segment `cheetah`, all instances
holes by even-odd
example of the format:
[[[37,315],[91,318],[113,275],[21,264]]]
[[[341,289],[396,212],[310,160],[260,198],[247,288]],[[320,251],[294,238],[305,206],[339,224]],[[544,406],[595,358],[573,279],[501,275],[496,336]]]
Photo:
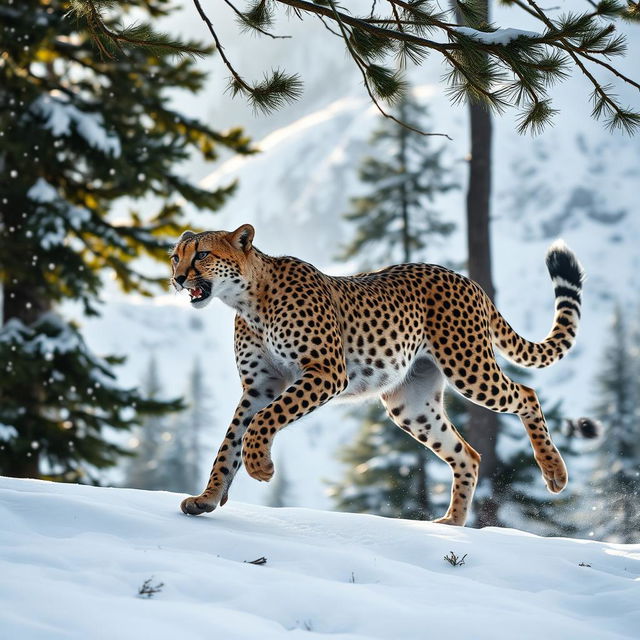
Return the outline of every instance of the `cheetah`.
[[[242,463],[251,477],[266,482],[275,474],[270,452],[275,435],[286,426],[332,400],[351,400],[379,396],[391,420],[448,464],[453,474],[450,503],[446,514],[434,522],[464,526],[477,483],[480,455],[464,440],[449,419],[442,400],[445,381],[468,400],[497,412],[517,414],[523,423],[548,490],[557,494],[567,485],[568,473],[562,458],[552,441],[535,390],[508,378],[495,361],[495,349],[519,366],[545,368],[563,357],[573,345],[580,317],[583,270],[575,256],[561,240],[549,248],[545,261],[555,289],[555,314],[550,334],[539,344],[525,339],[514,331],[477,283],[453,271],[434,264],[400,264],[369,273],[343,277],[328,276],[310,264],[294,257],[270,257],[253,246],[254,228],[247,223],[234,231],[184,232],[171,253],[172,283],[177,290],[189,290],[191,306],[199,310],[217,297],[236,311],[234,344],[242,394],[215,461],[206,487],[200,495],[186,498],[180,505],[185,514],[198,515],[225,504],[233,478]]]

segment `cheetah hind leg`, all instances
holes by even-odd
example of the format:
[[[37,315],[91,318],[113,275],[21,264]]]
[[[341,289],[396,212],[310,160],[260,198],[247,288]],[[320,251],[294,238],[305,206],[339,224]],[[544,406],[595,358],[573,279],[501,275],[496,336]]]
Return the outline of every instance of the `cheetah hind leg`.
[[[454,389],[471,401],[495,412],[510,413],[518,415],[527,432],[534,453],[534,457],[549,491],[555,494],[563,490],[568,481],[568,472],[560,453],[553,443],[538,399],[534,390],[512,380],[504,374],[493,357],[485,359],[481,374],[476,374],[460,367],[455,371],[449,367],[451,363],[442,356],[441,363],[445,374]],[[491,353],[491,346],[487,337],[483,345],[485,353]]]
[[[449,420],[446,414],[443,402],[444,378],[435,365],[428,358],[417,360],[404,384],[381,398],[388,414],[395,424],[432,451],[440,458],[449,464],[453,475],[450,504],[445,516],[433,521],[437,523],[461,526],[465,524],[477,482],[480,456],[462,437]]]

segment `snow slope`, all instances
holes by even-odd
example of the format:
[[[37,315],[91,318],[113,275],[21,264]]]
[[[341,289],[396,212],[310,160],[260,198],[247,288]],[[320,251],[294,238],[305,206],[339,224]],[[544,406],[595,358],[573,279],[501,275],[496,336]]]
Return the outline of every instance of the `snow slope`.
[[[510,529],[460,529],[435,524],[299,509],[272,509],[233,502],[209,516],[189,518],[178,512],[179,495],[0,478],[0,637],[18,640],[76,638],[84,640],[117,638],[263,640],[331,635],[337,640],[450,638],[455,639],[616,639],[640,637],[640,545],[624,545],[558,538],[542,538]],[[138,588],[151,577],[151,584],[165,583],[160,592],[148,599],[137,596]],[[467,556],[465,565],[454,568],[442,558],[451,551]],[[264,556],[268,562],[261,566],[244,563]]]

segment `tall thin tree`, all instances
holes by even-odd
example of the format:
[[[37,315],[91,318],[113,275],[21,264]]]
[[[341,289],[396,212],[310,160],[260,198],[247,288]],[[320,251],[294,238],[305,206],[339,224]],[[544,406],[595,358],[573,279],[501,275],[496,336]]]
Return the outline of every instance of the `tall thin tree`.
[[[346,247],[342,257],[363,259],[368,266],[380,267],[386,261],[409,261],[426,256],[427,248],[453,231],[455,224],[444,220],[436,204],[439,197],[458,186],[446,161],[444,147],[426,143],[417,132],[384,120],[381,127],[374,132],[370,141],[376,153],[363,161],[360,171],[362,183],[372,188],[369,194],[352,199],[352,211],[344,216],[356,226],[355,238]],[[422,519],[431,519],[442,505],[432,496],[428,467],[430,452],[392,424],[379,405],[372,405],[364,410],[353,410],[350,415],[363,423],[355,440],[341,451],[340,459],[347,466],[344,478],[331,488],[338,509],[366,512],[389,516]],[[399,104],[395,113],[416,128],[427,121],[429,111],[409,94]]]

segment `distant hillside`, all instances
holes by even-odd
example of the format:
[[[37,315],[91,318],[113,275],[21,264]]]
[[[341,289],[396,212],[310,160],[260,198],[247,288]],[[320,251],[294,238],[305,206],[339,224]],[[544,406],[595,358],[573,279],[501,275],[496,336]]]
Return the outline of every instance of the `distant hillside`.
[[[588,273],[584,297],[584,314],[576,348],[559,365],[536,374],[531,382],[550,403],[562,398],[566,415],[587,414],[593,405],[593,377],[597,371],[614,299],[633,306],[639,299],[629,299],[629,291],[638,291],[640,219],[637,210],[637,186],[640,175],[640,147],[639,140],[610,135],[589,118],[588,88],[579,77],[553,91],[558,109],[557,126],[535,139],[516,135],[510,115],[496,120],[493,232],[494,268],[499,307],[517,330],[531,340],[545,337],[553,314],[553,291],[543,262],[547,245],[560,234],[576,252]],[[243,124],[263,151],[249,158],[229,158],[215,167],[192,165],[186,168],[211,186],[239,179],[238,193],[218,216],[191,213],[202,227],[231,229],[247,221],[256,225],[256,245],[267,253],[295,255],[333,273],[352,273],[358,266],[339,264],[334,258],[352,230],[342,218],[351,197],[360,191],[356,169],[368,149],[367,140],[378,118],[342,49],[318,21],[293,21],[277,25],[278,32],[293,34],[295,39],[275,41],[238,36],[231,13],[223,3],[211,8],[233,58],[249,77],[259,76],[261,69],[279,65],[301,73],[307,83],[303,100],[268,118],[254,118],[245,104],[224,93],[226,71],[215,57],[205,63],[211,73],[206,91],[198,97],[176,95],[176,107],[207,118],[217,126]],[[123,383],[138,384],[151,352],[156,352],[162,381],[173,391],[183,391],[196,353],[204,359],[206,383],[214,393],[215,418],[207,438],[208,451],[202,461],[208,468],[232,414],[239,391],[232,351],[232,312],[217,302],[202,312],[190,310],[185,296],[168,293],[147,300],[110,290],[102,319],[81,320],[89,343],[97,352],[126,354],[128,362],[119,372]],[[334,458],[335,448],[351,437],[352,429],[340,410],[329,406],[286,430],[276,440],[276,454],[284,458],[294,486],[292,493],[295,504],[328,507],[324,480],[341,472]],[[449,132],[454,142],[437,139],[433,144],[446,144],[462,182],[466,172],[467,137],[465,109],[450,105],[439,84],[442,65],[430,58],[423,67],[410,71],[418,94],[431,108],[434,130]],[[465,257],[464,191],[449,194],[440,204],[449,219],[458,223],[458,230],[446,244],[430,247],[427,260],[463,262]],[[190,2],[170,26],[190,36],[208,37]],[[269,488],[242,475],[233,489],[242,500],[264,500]],[[504,26],[531,27],[518,11],[500,9],[496,17]],[[629,26],[631,52],[640,50],[640,31]],[[633,55],[624,64],[631,70]]]

